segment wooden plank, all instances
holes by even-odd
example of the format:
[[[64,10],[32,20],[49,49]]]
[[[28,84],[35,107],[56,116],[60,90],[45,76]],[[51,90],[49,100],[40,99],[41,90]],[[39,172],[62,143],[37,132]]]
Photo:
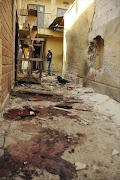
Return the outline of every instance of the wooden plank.
[[[31,93],[45,95],[52,96],[56,95],[54,96],[63,96],[62,93],[53,92],[43,91],[31,89],[26,89],[22,88],[17,91],[20,92]],[[14,90],[13,91],[14,93]]]
[[[41,41],[45,41],[45,39],[43,38],[24,38],[18,37],[19,40],[25,40],[23,41],[28,40],[29,41],[34,40]]]
[[[41,79],[39,78],[40,79],[36,78],[35,78],[28,76],[24,76],[26,77],[17,77],[17,80],[20,81],[35,82],[33,83],[41,84]]]
[[[22,30],[24,29],[18,29],[18,33],[21,34],[27,34],[28,35],[29,34],[29,30],[27,29]]]
[[[36,40],[41,41],[45,41],[45,39],[43,38],[31,38],[31,40]]]
[[[18,57],[17,60],[26,61],[42,61],[42,59],[38,58],[24,58]]]
[[[41,47],[43,45],[39,44],[33,44],[33,46],[36,46]]]

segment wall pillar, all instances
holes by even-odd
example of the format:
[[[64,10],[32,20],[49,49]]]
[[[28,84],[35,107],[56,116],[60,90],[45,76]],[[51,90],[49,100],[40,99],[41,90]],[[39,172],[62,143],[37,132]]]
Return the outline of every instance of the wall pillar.
[[[52,22],[54,20],[57,14],[56,13],[56,0],[51,0],[51,16]]]
[[[1,101],[2,87],[1,81],[2,79],[2,45],[1,32],[1,28],[2,24],[1,19],[1,12],[0,15],[0,112],[1,110]],[[0,0],[0,10],[1,8],[1,4],[2,0]]]
[[[78,11],[78,0],[76,0],[76,14]]]

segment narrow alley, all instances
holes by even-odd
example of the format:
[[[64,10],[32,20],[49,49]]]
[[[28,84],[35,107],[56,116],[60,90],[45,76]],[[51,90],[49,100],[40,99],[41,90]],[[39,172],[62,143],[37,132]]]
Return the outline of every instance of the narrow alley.
[[[0,180],[120,180],[120,0],[0,0]]]
[[[119,121],[120,113],[119,111],[120,107],[119,103],[105,95],[97,94],[90,88],[86,88],[80,87],[71,83],[63,84],[65,85],[59,83],[55,75],[48,76],[43,72],[42,83],[43,84],[39,85],[26,83],[18,84],[11,93],[10,98],[4,112],[3,117],[0,122],[1,129],[0,136],[0,180],[8,179],[23,180],[21,179],[46,180],[68,180],[72,179],[77,180],[83,179],[91,180],[95,179],[102,180],[120,180],[120,174],[119,168],[120,160],[120,125]]]

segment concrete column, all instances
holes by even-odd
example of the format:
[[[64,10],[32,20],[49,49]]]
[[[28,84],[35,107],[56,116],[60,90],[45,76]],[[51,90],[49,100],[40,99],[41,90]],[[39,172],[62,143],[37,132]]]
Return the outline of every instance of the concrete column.
[[[1,110],[1,95],[2,87],[1,83],[2,77],[2,39],[0,39],[0,112]],[[1,28],[2,24],[1,19],[1,15],[0,18],[0,35],[1,33]],[[2,0],[0,0],[0,7],[1,9],[1,4]]]
[[[76,0],[76,14],[78,11],[78,0]]]
[[[57,14],[56,13],[56,0],[51,0],[51,16],[52,22],[54,20]]]

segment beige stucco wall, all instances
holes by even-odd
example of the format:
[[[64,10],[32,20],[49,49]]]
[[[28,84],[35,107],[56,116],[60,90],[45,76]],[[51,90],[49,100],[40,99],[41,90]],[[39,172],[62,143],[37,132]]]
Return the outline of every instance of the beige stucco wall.
[[[62,71],[63,55],[63,49],[62,51],[63,45],[63,33],[61,32],[51,30],[47,28],[38,28],[38,31],[39,37],[45,37],[46,43],[45,50],[45,54],[46,56],[48,47],[51,48],[51,49],[53,53],[53,57],[51,67],[51,71],[57,72],[61,72]],[[44,17],[45,18],[44,23],[47,21],[47,26],[48,25],[50,25],[56,17],[57,15],[57,8],[66,9],[66,11],[69,7],[74,1],[75,0],[69,0],[68,3],[69,4],[63,3],[66,1],[62,0],[26,0],[21,0],[22,2],[21,9],[25,9],[27,8],[27,4],[32,4],[41,5],[45,6],[45,13],[49,13],[47,14],[45,14]],[[43,62],[44,68],[44,70],[47,70],[47,63],[45,62]],[[23,23],[22,20],[21,23]],[[47,20],[45,19],[47,18]],[[24,20],[24,17],[23,18]]]
[[[97,70],[93,67],[90,68],[91,73],[94,77],[93,81],[89,84],[95,89],[99,92],[103,92],[101,93],[107,94],[112,97],[119,101],[120,101],[120,37],[119,39],[120,33],[120,1],[116,0],[112,1],[113,0],[106,1],[102,0],[100,1],[96,0],[95,13],[92,24],[92,29],[89,34],[89,41],[91,41],[97,36],[101,36],[104,40],[104,47],[103,62],[103,66],[98,70]],[[92,68],[92,72],[91,69],[91,68]]]
[[[21,9],[27,9],[27,5],[29,4],[33,4],[38,5],[45,6],[45,14],[46,12],[45,18],[46,16],[46,21],[51,24],[56,17],[57,15],[57,8],[66,9],[66,11],[69,7],[74,1],[75,0],[71,0],[67,1],[69,2],[68,4],[64,4],[64,0],[26,0],[28,1],[24,0],[20,0],[22,1],[21,5]],[[20,17],[21,24],[24,24],[22,23],[26,20],[25,19],[23,16],[21,19]],[[22,29],[22,26],[21,27]]]
[[[120,102],[120,37],[119,39],[120,31],[120,0],[100,0],[102,1],[96,0],[95,4],[90,5],[75,21],[71,27],[65,31],[64,38],[65,36],[64,45],[66,48],[66,52],[64,52],[64,60],[63,73],[64,77],[68,76],[66,77],[73,79],[78,83],[81,82],[85,86],[92,86],[96,91],[101,93],[106,94]]]
[[[62,57],[63,53],[63,39],[61,38],[47,38],[46,46],[46,50],[45,54],[47,55],[47,50],[50,49],[51,49],[51,51],[53,54],[51,65],[51,68],[50,68],[52,72],[61,72],[62,70],[62,59],[63,55]],[[47,72],[47,59],[44,63],[44,68]]]
[[[69,2],[68,0],[69,4],[64,4],[65,1],[63,0],[29,0],[25,1],[27,0],[22,0],[22,4],[21,7],[22,9],[26,9],[27,8],[27,4],[34,4],[41,5],[45,5],[45,13],[51,13],[54,8],[55,12],[52,12],[56,14],[54,15],[57,15],[57,8],[68,9],[70,5],[75,1],[73,0],[69,0]],[[54,5],[56,5],[52,7],[51,4]]]
[[[87,59],[88,41],[88,34],[91,27],[92,20],[94,12],[94,2],[87,7],[87,8],[76,20],[68,30],[66,25],[65,25],[64,40],[64,52],[63,71],[63,75],[64,77],[73,79],[76,83],[78,80],[78,76],[80,77],[84,77],[85,73],[85,69],[84,67],[86,63],[85,63]],[[67,23],[66,21],[65,23]]]

